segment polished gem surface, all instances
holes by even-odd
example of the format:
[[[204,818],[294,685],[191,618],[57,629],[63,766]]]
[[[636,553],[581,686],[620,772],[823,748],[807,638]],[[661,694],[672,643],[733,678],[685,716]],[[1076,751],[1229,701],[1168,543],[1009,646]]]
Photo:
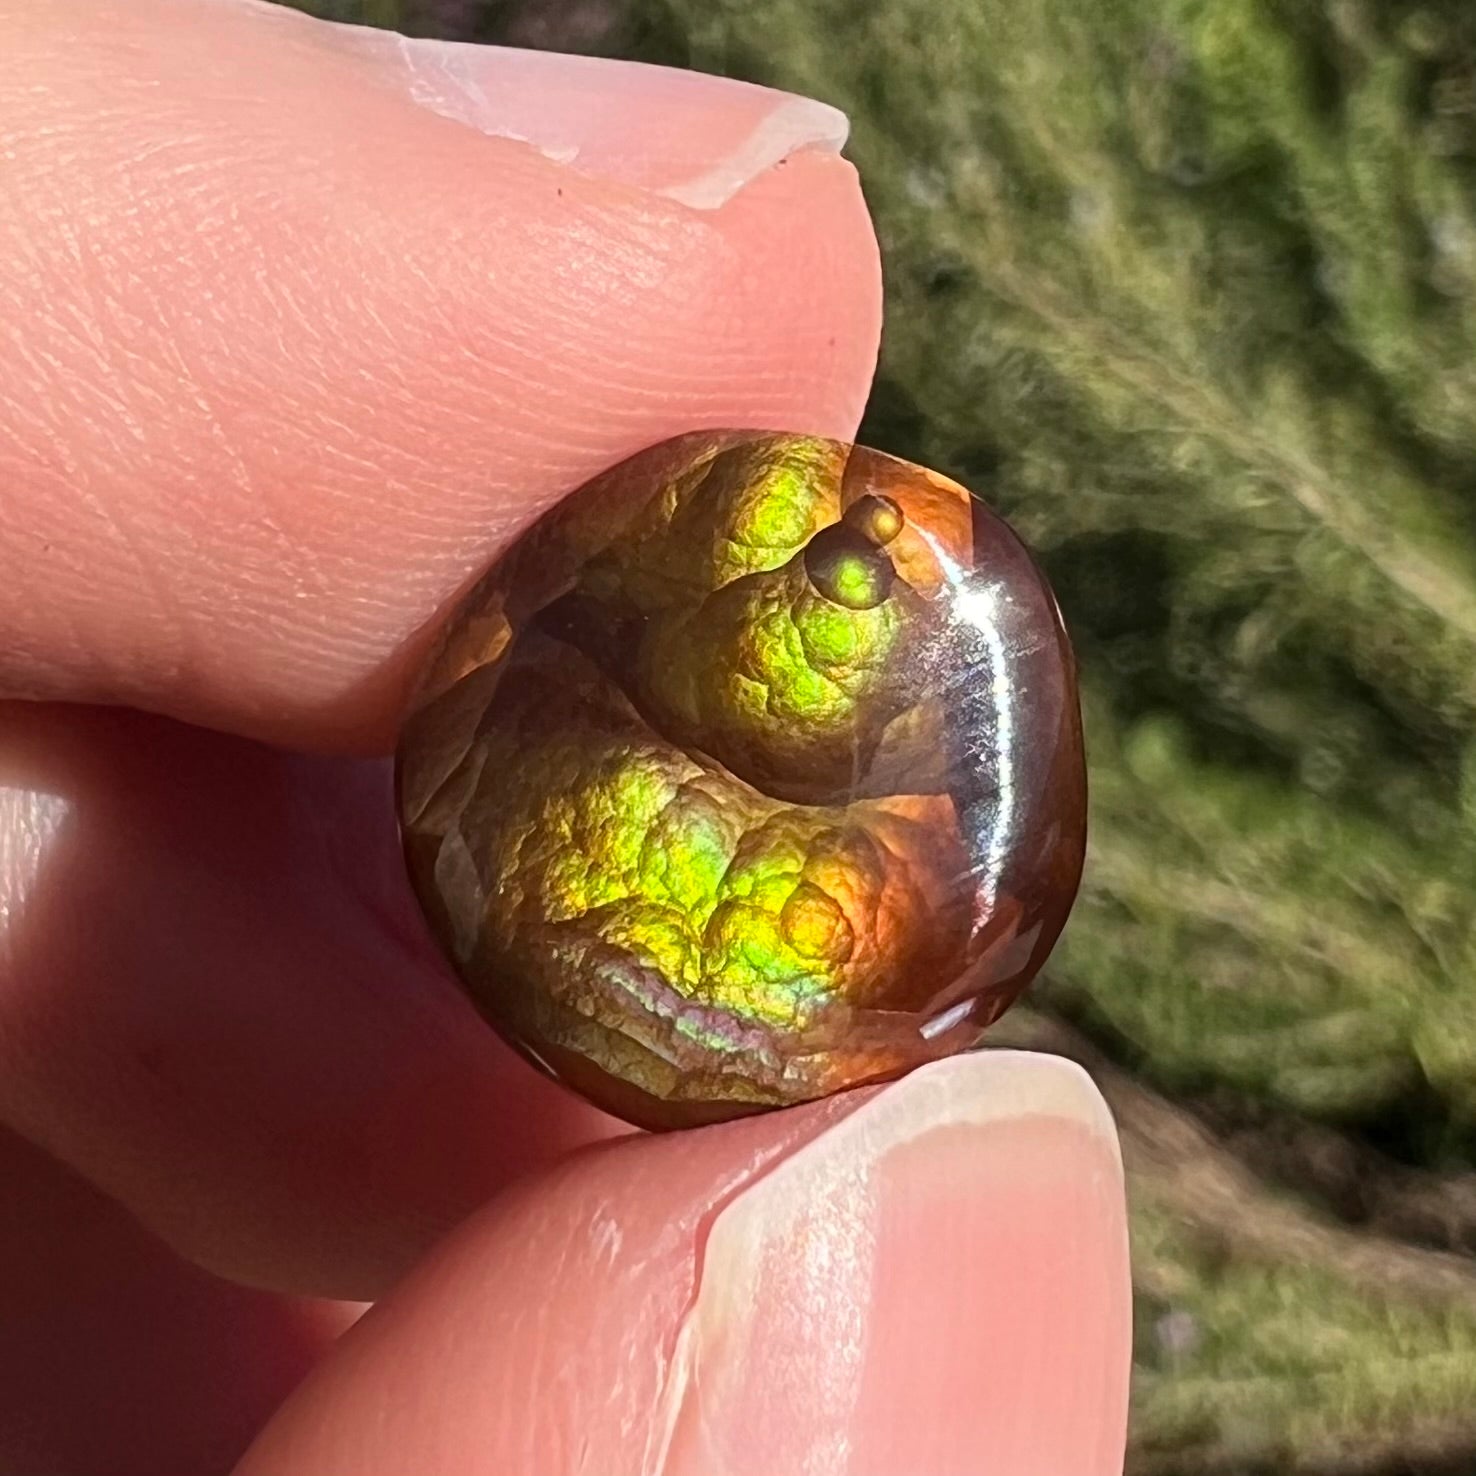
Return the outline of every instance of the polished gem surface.
[[[1065,921],[1079,881],[1085,834],[1085,780],[1073,658],[1052,594],[1026,550],[1004,523],[949,479],[875,451],[810,437],[729,432],[690,434],[641,453],[588,483],[536,524],[474,588],[446,629],[400,743],[399,810],[412,880],[435,933],[483,1014],[523,1053],[605,1109],[645,1126],[673,1128],[788,1104],[890,1076],[971,1045],[1039,970]]]

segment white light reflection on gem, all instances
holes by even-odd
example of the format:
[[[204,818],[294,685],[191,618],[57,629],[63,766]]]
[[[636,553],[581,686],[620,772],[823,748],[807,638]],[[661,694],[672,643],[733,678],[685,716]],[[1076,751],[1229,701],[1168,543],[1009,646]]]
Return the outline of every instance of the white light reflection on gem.
[[[998,798],[989,827],[983,839],[982,876],[983,904],[976,916],[976,930],[994,910],[1004,861],[1014,839],[1015,783],[1014,746],[1015,713],[1014,696],[1008,677],[1005,643],[999,628],[1000,585],[974,585],[963,568],[929,536],[928,540],[952,591],[951,615],[962,633],[971,631],[977,638],[968,642],[968,665],[982,665],[987,672],[995,710],[996,729],[994,749]]]
[[[926,1040],[932,1040],[946,1033],[972,1016],[978,1001],[971,996],[960,1001],[941,1013],[924,1022],[919,1028],[919,1034]]]

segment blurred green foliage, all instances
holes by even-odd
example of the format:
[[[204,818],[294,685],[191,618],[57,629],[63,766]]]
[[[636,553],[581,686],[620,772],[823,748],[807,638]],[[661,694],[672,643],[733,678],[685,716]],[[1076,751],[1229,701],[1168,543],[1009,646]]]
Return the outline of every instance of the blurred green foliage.
[[[598,33],[603,49],[731,73],[828,98],[853,116],[853,146],[886,254],[889,327],[866,439],[959,476],[1007,513],[1048,564],[1082,655],[1093,783],[1092,848],[1084,896],[1037,1002],[1062,1046],[1098,1063],[1123,1119],[1134,1198],[1140,1318],[1133,1462],[1140,1473],[1476,1471],[1476,468],[1476,9],[1464,0],[1418,5],[1392,0],[626,0]],[[518,37],[528,5],[454,6],[462,34]],[[404,0],[371,17],[430,33],[452,24],[447,7]],[[1192,1123],[1202,1147],[1178,1158],[1156,1151],[1154,1122]],[[1221,1161],[1225,1178],[1201,1185],[1197,1167]]]

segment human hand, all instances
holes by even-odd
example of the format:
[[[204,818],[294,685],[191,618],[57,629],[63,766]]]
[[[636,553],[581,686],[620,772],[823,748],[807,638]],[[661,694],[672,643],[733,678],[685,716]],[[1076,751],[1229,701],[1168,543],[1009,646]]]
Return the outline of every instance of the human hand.
[[[434,621],[470,577],[559,494],[630,451],[686,429],[733,425],[853,434],[871,375],[881,306],[874,240],[832,110],[734,83],[572,59],[408,44],[230,0],[0,0],[0,691],[13,698],[0,719],[0,1118],[12,1131],[9,1216],[0,1230],[0,1473],[221,1470],[302,1365],[319,1366],[244,1459],[247,1473],[422,1472],[709,1476],[947,1476],[972,1470],[1089,1476],[1121,1465],[1129,1311],[1120,1167],[1105,1109],[1075,1067],[1002,1053],[938,1064],[893,1087],[704,1131],[590,1146],[620,1130],[511,1059],[448,981],[407,898],[381,761]],[[262,1292],[236,1292],[165,1260],[55,1164],[88,1179],[187,1259]],[[304,1297],[385,1301],[337,1346],[338,1313]],[[93,1434],[108,1378],[136,1391]]]

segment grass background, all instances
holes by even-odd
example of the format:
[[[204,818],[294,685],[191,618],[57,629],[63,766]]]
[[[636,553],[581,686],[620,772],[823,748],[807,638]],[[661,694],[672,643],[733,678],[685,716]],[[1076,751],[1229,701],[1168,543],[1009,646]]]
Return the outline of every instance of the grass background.
[[[302,8],[415,32],[595,51],[694,66],[810,92],[845,107],[887,261],[888,331],[865,440],[959,476],[1007,513],[1045,559],[1082,654],[1093,788],[1091,852],[1083,898],[1046,978],[998,1037],[1076,1055],[1093,1069],[1118,1113],[1129,1163],[1138,1305],[1131,1471],[1139,1475],[1476,1473],[1476,7],[1366,0],[342,0]]]

